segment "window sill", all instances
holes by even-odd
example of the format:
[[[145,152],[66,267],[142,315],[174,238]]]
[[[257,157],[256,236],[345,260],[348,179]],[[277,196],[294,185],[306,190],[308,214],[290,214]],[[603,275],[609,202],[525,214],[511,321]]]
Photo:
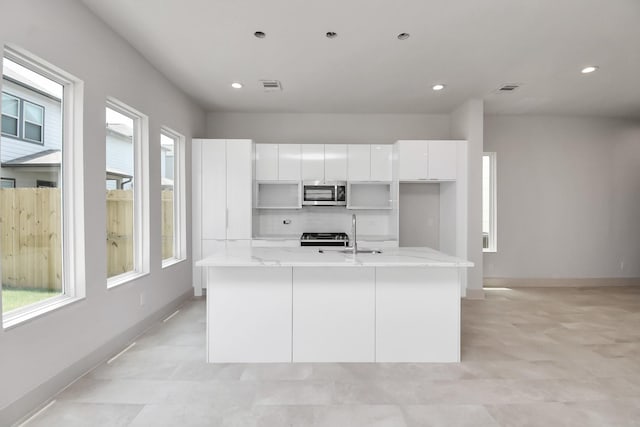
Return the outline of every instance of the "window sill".
[[[169,259],[162,260],[162,267],[163,269],[182,262],[186,261],[186,258],[167,258]]]
[[[497,253],[497,249],[493,248],[489,248],[485,249],[483,247],[483,253]]]
[[[13,313],[9,313],[2,316],[2,322],[4,330],[8,330],[46,314],[54,311],[78,301],[84,300],[84,297],[74,297],[63,295],[51,298],[50,300],[37,303],[32,306],[28,306],[17,310]]]
[[[123,285],[145,276],[149,274],[148,272],[130,272],[128,273],[124,273],[107,279],[107,288],[110,289]]]

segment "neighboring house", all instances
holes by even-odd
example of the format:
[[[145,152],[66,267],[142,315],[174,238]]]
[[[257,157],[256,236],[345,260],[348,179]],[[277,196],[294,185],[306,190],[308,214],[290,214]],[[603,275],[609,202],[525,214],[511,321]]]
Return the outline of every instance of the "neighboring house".
[[[0,148],[0,176],[2,180],[2,187],[22,187],[55,186],[59,180],[60,151],[62,138],[61,113],[61,100],[43,87],[9,70],[5,70],[3,77],[2,106],[2,128]]]
[[[18,68],[5,66],[3,70],[2,97],[2,121],[0,141],[0,188],[29,187],[49,187],[58,185],[60,172],[62,139],[62,126],[61,95],[41,81],[19,72]],[[128,188],[134,169],[132,151],[132,130],[120,124],[108,124],[106,134],[106,154],[107,188]]]

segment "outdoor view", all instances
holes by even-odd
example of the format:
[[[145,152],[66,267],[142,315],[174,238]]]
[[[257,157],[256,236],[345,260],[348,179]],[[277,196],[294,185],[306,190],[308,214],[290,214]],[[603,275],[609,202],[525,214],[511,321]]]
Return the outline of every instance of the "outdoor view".
[[[61,177],[62,155],[62,116],[63,86],[12,61],[5,57],[3,61],[2,90],[2,113],[0,147],[0,263],[2,294],[2,310],[4,314],[64,293],[62,262],[62,182]]]
[[[176,138],[162,132],[161,136],[161,178],[162,198],[161,203],[162,225],[162,260],[175,257],[174,249],[175,249],[174,224],[174,186],[175,158]]]
[[[134,198],[134,163],[135,159],[134,140],[134,119],[111,108],[106,107],[106,219],[107,235],[107,276],[112,277],[133,271],[135,267],[134,250],[134,225],[135,221]]]

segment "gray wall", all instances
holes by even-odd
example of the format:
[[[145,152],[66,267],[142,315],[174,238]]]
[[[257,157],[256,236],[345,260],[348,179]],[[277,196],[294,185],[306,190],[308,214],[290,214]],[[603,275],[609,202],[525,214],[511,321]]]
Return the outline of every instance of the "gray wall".
[[[565,278],[640,277],[640,122],[598,118],[511,116],[487,116],[485,122],[485,151],[497,151],[497,253],[484,254],[485,277],[528,278]]]
[[[47,399],[46,393],[85,370],[90,359],[94,361],[115,350],[110,344],[142,331],[141,325],[168,308],[192,290],[190,259],[162,270],[161,257],[160,212],[160,125],[166,125],[185,135],[188,142],[194,134],[204,134],[205,114],[126,43],[76,0],[22,0],[18,1],[2,1],[0,33],[0,45],[10,43],[21,47],[84,80],[84,180],[86,272],[86,299],[50,313],[8,330],[0,329],[0,425],[7,425],[37,398]],[[150,227],[151,273],[135,281],[110,290],[106,289],[105,180],[105,98],[112,96],[148,115],[150,119]],[[146,300],[144,306],[139,303],[142,291]],[[190,159],[190,148],[188,143],[186,159]],[[187,189],[192,182],[187,172]],[[187,218],[192,217],[188,207]],[[192,247],[188,237],[187,248]],[[188,195],[187,206],[192,202]]]
[[[449,128],[450,120],[448,115],[394,114],[262,114],[240,113],[209,113],[206,138],[248,138],[260,143],[392,143],[400,139],[449,139],[450,130]]]

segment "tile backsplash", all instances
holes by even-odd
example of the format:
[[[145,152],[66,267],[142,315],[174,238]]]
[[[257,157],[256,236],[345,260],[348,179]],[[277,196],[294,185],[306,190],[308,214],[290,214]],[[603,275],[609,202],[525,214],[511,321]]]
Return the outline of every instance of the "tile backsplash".
[[[350,210],[340,207],[305,207],[301,209],[286,210],[282,209],[254,209],[254,237],[289,236],[297,239],[304,232],[345,232],[351,235],[351,219],[353,213],[357,215],[358,235],[384,238],[390,236],[394,239],[396,238],[395,221],[393,211],[389,210]]]

